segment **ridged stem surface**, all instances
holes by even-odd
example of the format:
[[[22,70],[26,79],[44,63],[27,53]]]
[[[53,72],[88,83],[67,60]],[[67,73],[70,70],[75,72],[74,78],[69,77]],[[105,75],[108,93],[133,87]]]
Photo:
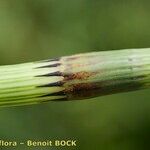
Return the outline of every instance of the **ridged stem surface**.
[[[73,100],[84,99],[104,95],[116,93],[130,91],[147,88],[150,86],[150,49],[148,48],[146,49],[131,49],[121,50],[105,51],[88,53],[69,56],[37,62],[14,65],[2,66],[0,68],[0,106],[5,106],[33,104],[40,103],[53,100]]]

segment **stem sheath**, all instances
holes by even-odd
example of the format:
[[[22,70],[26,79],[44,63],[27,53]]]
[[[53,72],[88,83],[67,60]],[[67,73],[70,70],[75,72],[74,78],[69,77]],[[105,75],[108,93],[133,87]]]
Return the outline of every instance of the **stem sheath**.
[[[75,55],[42,61],[37,62],[14,65],[2,66],[0,68],[0,106],[11,106],[33,104],[40,103],[52,100],[74,100],[90,98],[92,97],[117,93],[142,89],[150,87],[150,48],[144,49],[131,49],[121,50],[105,51],[88,53]]]

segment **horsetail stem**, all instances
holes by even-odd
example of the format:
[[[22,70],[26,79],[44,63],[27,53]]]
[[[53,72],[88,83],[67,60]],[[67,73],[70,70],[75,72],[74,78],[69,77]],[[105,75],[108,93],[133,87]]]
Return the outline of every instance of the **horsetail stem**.
[[[130,91],[147,88],[150,86],[150,48],[143,49],[133,49],[106,51],[88,53],[75,55],[42,61],[22,64],[14,65],[0,66],[0,106],[11,106],[22,105],[35,104],[50,101],[74,100],[83,99],[104,95],[123,92]]]

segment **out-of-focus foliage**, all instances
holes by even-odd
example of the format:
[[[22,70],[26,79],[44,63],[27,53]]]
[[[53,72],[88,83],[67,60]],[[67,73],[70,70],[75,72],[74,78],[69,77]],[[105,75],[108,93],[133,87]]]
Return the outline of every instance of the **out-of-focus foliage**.
[[[133,48],[150,47],[150,1],[144,0],[74,0],[0,0],[0,65],[45,59],[82,52],[106,50],[112,49]],[[40,140],[49,139],[78,139],[78,150],[143,150],[148,148],[150,131],[150,89],[136,92],[119,94],[110,96],[100,97],[86,101],[63,102],[59,103],[50,102],[45,104],[30,106],[7,108],[0,108],[0,138],[22,141],[28,139]],[[20,150],[27,149],[21,145]]]

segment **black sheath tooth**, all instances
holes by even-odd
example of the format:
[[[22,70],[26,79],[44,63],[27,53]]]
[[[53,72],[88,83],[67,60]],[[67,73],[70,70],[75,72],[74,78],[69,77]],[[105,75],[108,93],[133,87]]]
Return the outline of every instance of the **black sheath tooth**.
[[[37,77],[44,77],[57,76],[62,76],[62,73],[59,71],[50,73],[47,74],[34,76]]]
[[[37,86],[38,87],[50,87],[59,86],[63,86],[64,83],[60,81],[58,82],[56,82],[43,85]]]
[[[43,62],[49,62],[56,61],[60,61],[61,58],[59,57],[57,58],[51,59],[40,61]]]
[[[42,68],[46,68],[57,67],[61,65],[61,63],[54,63],[56,64],[45,65],[47,66],[41,66],[34,69]]]
[[[65,96],[65,92],[63,91],[58,92],[49,94],[46,94],[39,97],[43,97],[56,96]]]

